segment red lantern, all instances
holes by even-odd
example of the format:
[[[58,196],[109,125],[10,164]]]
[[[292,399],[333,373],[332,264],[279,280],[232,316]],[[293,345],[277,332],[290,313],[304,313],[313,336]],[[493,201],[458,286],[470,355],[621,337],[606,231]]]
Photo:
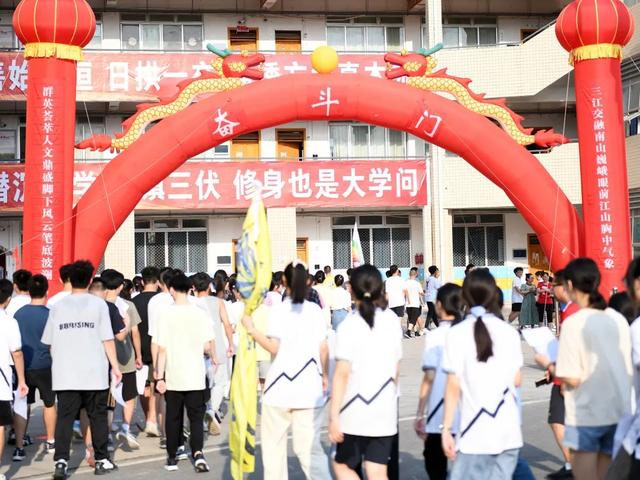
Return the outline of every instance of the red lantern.
[[[95,31],[95,16],[85,0],[22,0],[15,10],[13,20],[14,30],[25,47],[24,56],[29,59],[28,70],[25,186],[25,202],[23,220],[23,268],[42,273],[51,280],[55,277],[60,266],[72,260],[73,242],[72,227],[76,81],[76,62],[82,58],[81,48],[90,42]],[[49,290],[54,293],[62,286],[54,281]]]
[[[631,243],[625,139],[623,124],[621,74],[620,62],[623,47],[632,37],[634,30],[634,19],[626,5],[621,0],[579,0],[571,3],[561,12],[556,25],[556,34],[561,45],[570,52],[570,62],[575,66],[575,86],[581,174],[582,198],[585,230],[583,255],[593,258],[598,264],[602,273],[601,292],[607,296],[614,290],[624,290],[622,279],[631,256]]]

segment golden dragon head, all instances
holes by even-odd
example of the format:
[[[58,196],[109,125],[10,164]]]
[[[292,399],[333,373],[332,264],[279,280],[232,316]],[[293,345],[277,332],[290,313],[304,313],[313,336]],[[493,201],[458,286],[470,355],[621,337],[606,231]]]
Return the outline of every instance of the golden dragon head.
[[[412,53],[405,51],[399,53],[387,53],[384,58],[387,65],[386,77],[389,79],[394,79],[405,76],[412,77],[420,77],[430,74],[437,65],[437,61],[433,54],[443,48],[443,45],[440,43],[428,50],[422,48],[416,53]]]
[[[219,57],[211,63],[217,73],[226,78],[239,78],[243,77],[255,80],[263,79],[264,73],[261,68],[253,68],[261,65],[265,60],[264,55],[258,53],[250,54],[247,51],[240,54],[233,54],[227,49],[221,50],[208,43],[207,49]]]

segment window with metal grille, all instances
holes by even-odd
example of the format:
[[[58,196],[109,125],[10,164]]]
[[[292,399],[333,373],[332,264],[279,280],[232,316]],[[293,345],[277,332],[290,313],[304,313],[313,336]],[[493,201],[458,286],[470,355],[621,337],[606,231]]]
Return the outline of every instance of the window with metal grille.
[[[406,133],[372,125],[331,122],[329,126],[329,134],[331,154],[332,159],[351,158],[370,158],[395,157],[406,158]]]
[[[461,214],[453,216],[452,240],[453,266],[462,267],[470,263],[479,266],[504,266],[504,220],[502,214]]]
[[[400,268],[407,268],[411,266],[411,250],[410,227],[396,227],[400,223],[409,224],[408,217],[396,216],[389,216],[369,215],[357,217],[359,235],[365,262],[381,268],[386,268],[393,264],[397,264]],[[333,217],[332,224],[334,268],[343,269],[351,267],[351,242],[355,217]]]
[[[171,219],[165,220],[157,219],[155,220],[137,220],[135,232],[135,253],[136,271],[140,271],[147,265],[162,267],[167,265],[191,273],[207,271],[207,236],[206,219]]]

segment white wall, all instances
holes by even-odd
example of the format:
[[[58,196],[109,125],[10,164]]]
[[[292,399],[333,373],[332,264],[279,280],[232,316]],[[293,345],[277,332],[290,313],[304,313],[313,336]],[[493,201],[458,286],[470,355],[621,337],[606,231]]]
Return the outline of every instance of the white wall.
[[[208,271],[212,273],[219,269],[223,269],[230,273],[232,272],[232,264],[217,264],[217,256],[226,256],[233,257],[233,246],[232,241],[239,238],[241,234],[243,218],[241,217],[223,216],[219,215],[209,217],[208,222],[208,246],[207,250],[208,262]],[[231,258],[232,263],[234,258]]]
[[[322,268],[326,265],[333,265],[333,251],[331,221],[331,217],[327,216],[322,216],[304,215],[298,214],[296,219],[297,223],[297,234],[298,238],[308,238],[308,260],[309,268],[313,270],[316,264]]]
[[[514,268],[519,266],[526,269],[528,266],[528,258],[517,259],[513,258],[513,249],[527,249],[527,235],[534,232],[519,213],[513,213],[508,213],[504,215],[505,223],[505,265]]]
[[[410,223],[411,254],[411,263],[413,267],[415,263],[415,255],[419,253],[424,255],[425,261],[427,261],[427,255],[425,255],[425,251],[423,231],[423,222],[422,213],[415,215],[410,215],[409,219]]]
[[[521,30],[535,29],[536,30],[540,29],[553,20],[551,17],[498,17],[498,43],[517,43],[521,41]]]

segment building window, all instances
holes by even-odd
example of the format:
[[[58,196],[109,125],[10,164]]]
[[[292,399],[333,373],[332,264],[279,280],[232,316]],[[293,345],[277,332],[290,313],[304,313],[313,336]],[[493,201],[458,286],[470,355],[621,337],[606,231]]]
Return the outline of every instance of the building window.
[[[102,15],[99,13],[95,13],[96,21],[96,28],[93,36],[89,44],[84,48],[89,49],[101,49],[102,47],[103,32]]]
[[[329,132],[331,155],[332,159],[351,158],[369,158],[406,157],[406,133],[372,125],[358,124],[330,123]]]
[[[452,240],[453,250],[453,267],[463,267],[470,263],[479,266],[504,266],[504,219],[502,214],[455,214],[453,218]]]
[[[122,50],[159,50],[170,51],[193,50],[198,51],[202,50],[203,34],[202,17],[198,15],[146,14],[121,14],[121,36]]]
[[[634,257],[640,256],[640,209],[631,209],[631,225],[632,235],[633,251]]]
[[[497,20],[493,17],[479,18],[457,17],[445,17],[443,27],[443,43],[446,48],[451,48],[475,46],[488,46],[497,44]],[[423,28],[423,39],[425,38]]]
[[[236,28],[228,28],[228,36],[229,48],[234,51],[240,51],[254,52],[258,51],[258,28],[244,28],[240,29],[240,26]]]
[[[387,268],[394,263],[402,268],[409,268],[411,264],[411,246],[409,220],[409,216],[391,216],[369,215],[367,216],[358,216],[336,217],[332,218],[333,256],[334,268],[341,269],[351,268],[351,244],[353,228],[357,221],[357,226],[365,261],[380,268]]]
[[[18,48],[20,45],[18,40],[14,32],[12,24],[12,12],[0,12],[0,48],[13,49]]]
[[[402,50],[404,43],[404,29],[402,17],[367,17],[345,18],[329,16],[327,20],[327,44],[340,52],[382,52]]]
[[[4,129],[0,131],[0,161],[15,161],[17,157],[18,147],[17,131],[12,129]]]
[[[95,135],[103,135],[106,133],[104,116],[84,116],[77,117],[75,129],[75,144],[76,144]],[[74,154],[76,159],[88,159],[92,158],[97,159],[101,157],[88,149],[76,149]]]
[[[150,265],[159,267],[168,266],[182,270],[187,273],[194,273],[207,271],[207,220],[200,218],[192,218],[190,219],[170,219],[136,220],[135,225],[135,253],[136,271],[140,272],[144,267]]]

